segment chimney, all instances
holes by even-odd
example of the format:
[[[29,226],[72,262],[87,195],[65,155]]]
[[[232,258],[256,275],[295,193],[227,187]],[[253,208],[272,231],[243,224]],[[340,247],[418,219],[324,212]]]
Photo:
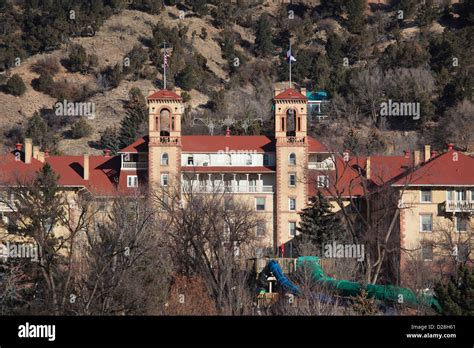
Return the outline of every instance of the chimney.
[[[50,157],[49,154],[50,150],[48,149],[47,148],[44,152],[44,156],[45,158],[49,158]]]
[[[371,178],[371,159],[369,155],[366,159],[366,177],[369,181]]]
[[[38,155],[38,161],[40,161],[42,163],[46,162],[45,161],[45,153],[43,152],[39,152]]]
[[[22,143],[18,143],[15,145],[16,149],[16,150],[21,151],[23,147],[23,144]]]
[[[431,146],[429,145],[425,145],[424,148],[424,161],[426,162],[430,160],[431,156]]]
[[[88,154],[84,154],[83,172],[83,179],[85,180],[89,180],[89,156]]]
[[[306,88],[301,88],[300,93],[305,96],[306,96],[307,90]]]
[[[413,161],[413,166],[415,167],[419,165],[421,160],[420,155],[421,155],[419,150],[415,150],[414,152]]]
[[[40,148],[39,146],[33,146],[32,154],[33,158],[37,159],[38,161],[38,159]]]
[[[108,149],[104,149],[104,157],[110,157],[110,150]]]
[[[438,155],[437,151],[431,151],[431,158],[433,158],[437,156]]]
[[[24,155],[25,163],[29,164],[30,162],[31,164],[32,152],[32,139],[30,138],[26,138],[25,141],[25,148]]]
[[[277,88],[275,88],[275,92],[274,96],[276,97],[277,95],[281,93],[281,89]]]
[[[448,150],[453,150],[454,148],[454,144],[453,143],[449,143],[448,146]]]
[[[181,92],[182,92],[181,88],[177,87],[175,89],[175,93],[179,96],[181,96]]]
[[[150,89],[148,91],[148,96],[147,94],[148,97],[152,95],[155,91],[156,90]]]
[[[226,135],[224,136],[229,137],[230,137],[231,133],[229,126],[228,128],[227,126]]]
[[[408,150],[404,150],[404,158],[409,159],[410,157],[410,151]]]

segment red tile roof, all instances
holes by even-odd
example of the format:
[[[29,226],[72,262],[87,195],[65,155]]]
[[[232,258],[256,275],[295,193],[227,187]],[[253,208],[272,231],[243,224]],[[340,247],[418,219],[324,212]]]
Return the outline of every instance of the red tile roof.
[[[233,173],[257,173],[274,172],[276,167],[252,166],[183,166],[181,169],[185,172],[195,172],[202,173],[200,172],[211,173],[222,173],[226,172]]]
[[[151,100],[174,99],[180,100],[183,98],[174,92],[167,90],[162,89],[153,93],[153,94],[147,97],[147,99]]]
[[[395,182],[395,186],[420,186],[424,185],[429,186],[474,186],[474,158],[466,155],[453,149],[433,158],[427,162],[423,163],[420,167],[413,171],[408,172]]]
[[[299,92],[291,88],[289,88],[285,90],[277,95],[274,99],[281,100],[307,100],[307,97],[302,94]]]
[[[189,136],[182,136],[182,152],[207,153],[213,153],[229,151],[245,151],[261,153],[268,152],[275,152],[275,138],[264,136],[220,136],[193,135]],[[135,153],[148,151],[148,135],[137,140],[133,143],[120,151],[120,153]],[[309,147],[308,151],[313,153],[320,152],[328,152],[327,148],[317,140],[311,137],[307,137]]]

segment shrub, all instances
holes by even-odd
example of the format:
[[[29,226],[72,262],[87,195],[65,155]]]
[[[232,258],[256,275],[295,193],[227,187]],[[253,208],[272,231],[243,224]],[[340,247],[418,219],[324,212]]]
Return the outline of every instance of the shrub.
[[[15,74],[7,81],[6,86],[6,92],[13,95],[18,96],[22,95],[26,91],[26,87],[22,79],[18,74]]]
[[[93,130],[92,128],[87,122],[84,118],[80,118],[71,128],[71,135],[73,139],[78,139],[89,136],[91,135]]]

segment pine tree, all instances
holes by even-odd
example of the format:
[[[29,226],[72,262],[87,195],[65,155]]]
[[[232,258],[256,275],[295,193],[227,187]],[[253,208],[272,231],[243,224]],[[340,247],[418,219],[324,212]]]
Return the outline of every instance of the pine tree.
[[[346,9],[348,13],[348,26],[349,30],[353,33],[360,34],[365,25],[366,21],[364,12],[366,7],[366,0],[348,0],[345,5]]]
[[[187,64],[184,69],[177,74],[176,79],[176,84],[185,90],[190,90],[195,88],[199,82],[196,75],[197,75],[195,69],[191,64]]]
[[[40,147],[45,148],[49,142],[49,135],[50,133],[46,121],[42,118],[38,112],[35,112],[34,114],[28,121],[26,132],[26,136],[32,139],[33,143],[37,143]]]
[[[120,126],[118,138],[119,138],[119,146],[123,148],[129,145],[139,137],[146,133],[147,108],[145,99],[139,90],[132,88],[129,92],[130,99],[126,106],[126,116],[122,121]]]
[[[457,278],[452,276],[447,284],[445,284],[438,282],[435,287],[435,292],[442,308],[442,314],[447,315],[467,315],[471,316],[474,315],[474,270],[461,265],[458,270]]]
[[[343,229],[341,220],[339,216],[331,211],[331,207],[328,200],[323,196],[322,192],[318,191],[317,195],[311,198],[309,206],[300,213],[301,220],[298,228],[296,229],[301,233],[298,240],[306,240],[317,246],[322,246],[325,244],[338,238],[343,238],[342,233]]]
[[[270,24],[267,15],[263,14],[260,17],[257,23],[257,27],[255,35],[255,53],[260,57],[266,57],[270,55],[274,50],[274,46],[272,42],[272,34]]]
[[[111,154],[116,154],[120,149],[120,145],[116,128],[108,127],[101,133],[101,136],[98,144],[102,149],[106,149],[110,150]]]
[[[26,87],[22,79],[18,74],[15,74],[7,81],[6,86],[6,92],[15,96],[20,96],[25,93],[26,89]]]
[[[420,26],[427,26],[432,24],[432,22],[438,19],[440,15],[438,7],[434,5],[433,0],[425,0],[425,3],[421,5],[418,13],[417,20]]]

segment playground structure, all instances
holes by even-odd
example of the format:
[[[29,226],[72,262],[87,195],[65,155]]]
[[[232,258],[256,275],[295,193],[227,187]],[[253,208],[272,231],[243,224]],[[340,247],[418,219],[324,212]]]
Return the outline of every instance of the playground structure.
[[[363,289],[367,292],[368,297],[382,301],[385,305],[403,304],[409,306],[417,306],[421,305],[429,307],[440,313],[441,308],[439,303],[433,296],[421,295],[417,295],[411,290],[406,288],[390,285],[363,284],[356,282],[345,280],[337,280],[326,275],[321,267],[319,258],[315,256],[305,256],[297,258],[296,265],[296,269],[300,269],[304,267],[310,272],[312,280],[323,287],[334,292],[338,296],[333,296],[320,293],[311,292],[310,296],[326,303],[334,303],[345,304],[349,303],[351,299],[359,295]],[[301,296],[304,292],[284,274],[278,262],[274,260],[270,260],[259,275],[258,279],[260,285],[272,275],[283,290],[296,296]],[[260,287],[260,293],[265,293],[264,289]]]

